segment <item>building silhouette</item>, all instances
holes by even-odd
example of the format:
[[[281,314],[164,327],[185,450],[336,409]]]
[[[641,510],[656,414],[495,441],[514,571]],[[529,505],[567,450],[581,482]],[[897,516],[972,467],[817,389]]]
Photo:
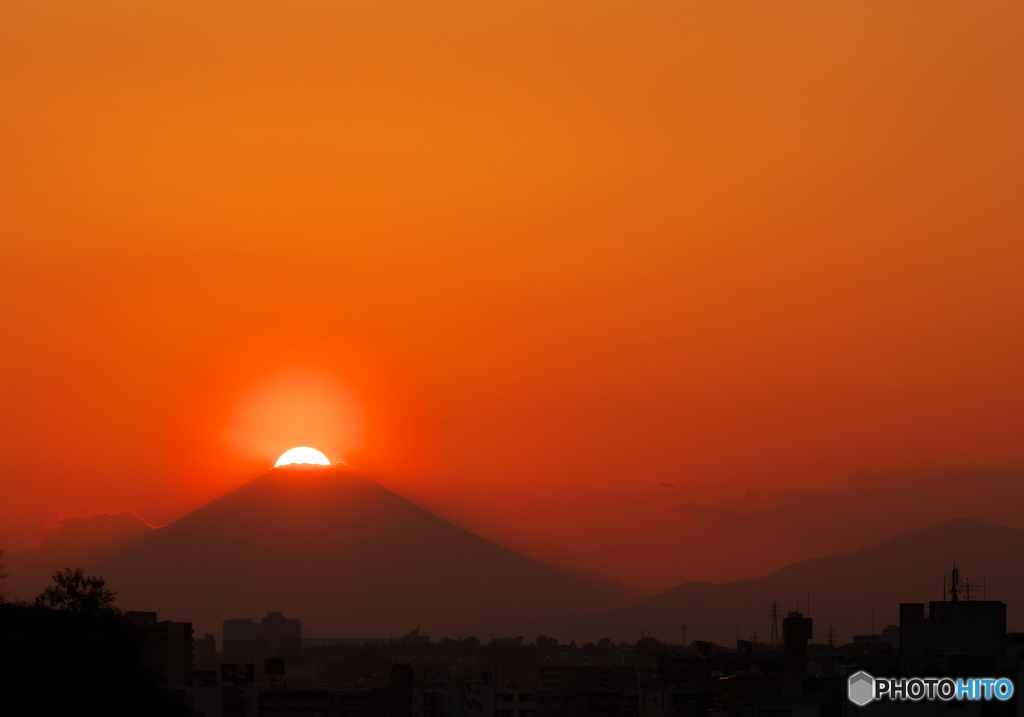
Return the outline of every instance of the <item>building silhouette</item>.
[[[219,661],[217,655],[215,637],[211,634],[206,633],[202,638],[194,639],[193,644],[193,667],[194,671],[215,672],[218,670]]]
[[[255,622],[250,618],[224,620],[223,625],[223,664],[253,665],[256,679],[260,680],[264,677],[266,660],[273,658],[285,659],[285,665],[297,665],[302,646],[302,627],[300,619],[287,618],[280,612],[270,612],[259,622]]]
[[[808,645],[813,636],[813,620],[797,611],[789,612],[783,623],[783,667],[786,673],[793,674],[798,674],[806,672]]]
[[[172,688],[182,688],[190,686],[193,668],[193,637],[192,622],[157,621],[157,612],[128,611],[124,613],[125,618],[142,636],[141,657],[142,664],[152,669],[162,677],[166,686]]]
[[[900,606],[899,651],[903,657],[919,657],[935,655],[959,655],[973,657],[994,657],[1005,653],[1007,645],[1007,627],[1006,606],[1002,601],[931,601],[926,605],[919,603],[905,603]]]

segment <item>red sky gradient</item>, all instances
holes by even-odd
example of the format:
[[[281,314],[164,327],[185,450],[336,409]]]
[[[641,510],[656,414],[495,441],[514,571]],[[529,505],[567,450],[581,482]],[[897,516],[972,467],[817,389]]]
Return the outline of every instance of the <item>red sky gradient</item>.
[[[12,547],[38,540],[58,515],[131,509],[152,523],[164,524],[267,469],[291,445],[313,445],[452,521],[541,559],[584,567],[647,586],[760,574],[794,559],[841,547],[825,522],[753,537],[740,519],[754,502],[842,512],[847,491],[866,513],[873,506],[854,473],[919,472],[872,481],[881,502],[891,481],[905,510],[886,510],[877,537],[960,512],[1012,523],[995,502],[965,505],[954,495],[921,508],[914,496],[950,482],[940,472],[978,464],[1006,470],[1024,463],[1024,92],[1024,6],[1015,0],[828,3],[790,0],[740,4],[708,0],[435,2],[8,0],[0,11],[3,111],[0,115],[1,351],[0,545]],[[1004,502],[1024,497],[1008,472],[996,481]]]

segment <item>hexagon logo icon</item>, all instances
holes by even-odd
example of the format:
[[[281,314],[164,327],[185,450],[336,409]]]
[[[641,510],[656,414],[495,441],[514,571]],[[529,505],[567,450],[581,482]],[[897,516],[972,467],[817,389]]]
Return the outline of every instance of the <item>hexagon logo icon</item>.
[[[874,699],[874,677],[863,671],[860,671],[850,676],[848,682],[848,697],[851,702],[859,706],[863,706],[870,702]]]

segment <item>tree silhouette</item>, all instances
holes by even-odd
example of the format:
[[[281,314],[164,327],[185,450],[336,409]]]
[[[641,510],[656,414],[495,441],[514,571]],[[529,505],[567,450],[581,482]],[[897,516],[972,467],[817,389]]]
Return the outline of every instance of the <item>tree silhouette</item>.
[[[0,606],[0,715],[7,717],[49,717],[58,715],[80,717],[196,717],[196,712],[187,706],[183,694],[161,686],[159,675],[143,664],[141,635],[115,611],[81,612],[59,609],[40,609],[26,605],[6,603]]]
[[[547,637],[543,635],[539,635],[535,641],[535,647],[544,652],[552,652],[557,650],[559,645],[558,640],[554,638]]]
[[[54,584],[46,588],[43,593],[35,598],[35,607],[77,613],[110,613],[119,611],[113,605],[116,593],[105,588],[105,580],[100,576],[85,576],[83,569],[66,568],[53,576]]]

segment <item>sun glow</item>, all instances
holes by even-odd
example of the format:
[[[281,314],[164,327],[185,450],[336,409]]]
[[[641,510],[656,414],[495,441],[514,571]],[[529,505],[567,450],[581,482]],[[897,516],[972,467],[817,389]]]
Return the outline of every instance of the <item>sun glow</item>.
[[[274,468],[294,464],[309,464],[327,466],[331,465],[327,457],[321,452],[313,448],[307,447],[295,447],[282,454],[275,464]]]

